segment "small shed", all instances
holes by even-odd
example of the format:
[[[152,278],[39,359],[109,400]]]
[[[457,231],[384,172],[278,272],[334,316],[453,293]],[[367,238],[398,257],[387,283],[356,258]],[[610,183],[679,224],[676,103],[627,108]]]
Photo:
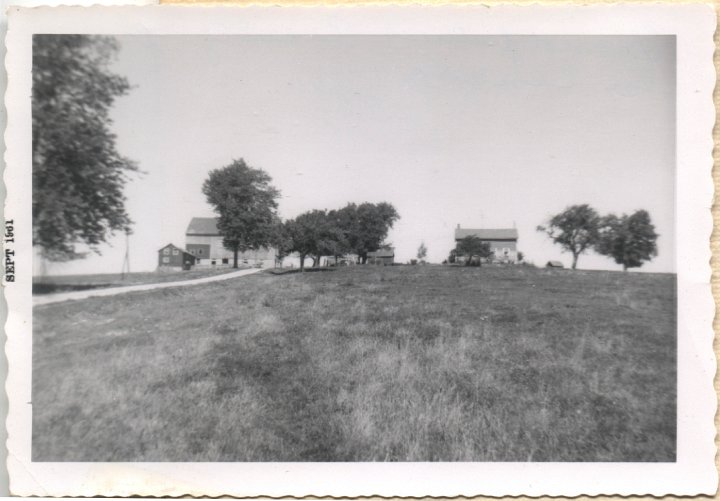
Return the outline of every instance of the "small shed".
[[[394,248],[388,249],[383,249],[367,253],[367,264],[380,265],[394,265]]]
[[[546,268],[564,268],[564,266],[562,262],[553,260],[552,261],[548,261],[546,265]]]
[[[190,270],[195,263],[197,258],[185,250],[171,243],[158,250],[158,268],[166,270]]]

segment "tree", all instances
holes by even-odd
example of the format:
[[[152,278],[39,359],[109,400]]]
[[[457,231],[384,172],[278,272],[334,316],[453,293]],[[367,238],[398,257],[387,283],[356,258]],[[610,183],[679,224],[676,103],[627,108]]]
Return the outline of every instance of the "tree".
[[[466,256],[465,266],[471,266],[473,263],[473,257],[479,257],[477,262],[481,267],[481,260],[491,257],[493,253],[489,243],[483,241],[476,236],[470,235],[459,241],[456,247],[456,256]]]
[[[550,219],[546,226],[538,226],[537,230],[545,233],[565,251],[570,252],[573,256],[572,268],[576,269],[578,257],[597,243],[600,219],[596,211],[586,204],[570,206]]]
[[[424,262],[424,260],[427,254],[427,248],[424,243],[424,240],[420,245],[417,252],[417,257],[420,262]]]
[[[223,238],[223,245],[234,252],[233,267],[238,268],[238,255],[240,251],[252,250],[272,245],[278,219],[276,212],[279,191],[270,184],[271,178],[265,171],[248,166],[242,158],[225,167],[211,171],[202,188],[203,193],[218,215],[218,229]]]
[[[599,227],[599,238],[595,248],[599,253],[613,258],[617,264],[622,264],[624,272],[629,268],[641,267],[645,261],[651,260],[657,253],[656,241],[658,236],[651,221],[649,213],[644,210],[639,210],[629,216],[624,214],[619,217],[611,214],[602,218]]]
[[[396,210],[391,204],[385,202],[375,203],[363,203],[359,205],[352,203],[339,210],[340,226],[343,230],[349,251],[356,253],[364,265],[367,261],[367,253],[378,250],[382,245],[394,223],[400,217]]]
[[[275,224],[273,228],[271,244],[276,250],[276,266],[279,264],[282,268],[282,263],[285,257],[286,257],[293,251],[293,243],[292,234],[290,227],[291,222],[286,222],[284,223],[278,220]]]
[[[126,212],[123,189],[130,173],[138,170],[136,164],[117,153],[114,134],[110,131],[110,110],[116,98],[127,93],[131,86],[125,78],[110,72],[109,66],[119,49],[113,38],[82,35],[34,35],[33,40],[32,92],[32,182],[33,246],[39,247],[42,257],[54,261],[63,261],[85,257],[86,253],[77,251],[76,245],[84,244],[99,255],[98,245],[106,241],[116,231],[129,232],[132,222]]]
[[[304,266],[305,258],[314,251],[314,244],[310,233],[312,230],[312,224],[307,224],[305,215],[302,215],[295,219],[286,221],[284,225],[286,236],[291,242],[290,252],[298,252],[300,259],[300,271],[304,270]]]
[[[457,251],[456,249],[452,249],[449,254],[447,261],[451,264],[455,263],[457,258]]]
[[[312,257],[314,267],[319,266],[321,255],[330,255],[337,256],[342,254],[344,249],[344,234],[337,225],[335,218],[330,216],[326,210],[313,210],[304,213],[286,223],[292,240],[292,251],[299,253],[301,270],[304,270],[304,262],[306,257]]]

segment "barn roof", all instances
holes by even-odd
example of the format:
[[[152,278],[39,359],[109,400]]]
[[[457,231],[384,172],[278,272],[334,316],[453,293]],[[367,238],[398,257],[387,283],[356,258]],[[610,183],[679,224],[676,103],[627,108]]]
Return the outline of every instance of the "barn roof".
[[[457,228],[455,231],[455,240],[460,240],[469,236],[474,236],[479,238],[482,240],[518,240],[518,230],[513,228],[507,229],[481,229]]]
[[[172,243],[170,243],[157,250],[160,252],[165,249],[169,247],[177,249],[181,251],[181,252],[190,256],[195,257],[195,256],[190,253],[186,250],[181,247],[177,246]]]
[[[186,235],[220,236],[220,234],[217,228],[217,218],[213,217],[193,217],[188,226],[186,231]]]
[[[381,250],[368,252],[366,257],[374,257],[378,258],[389,257],[394,257],[394,249],[388,249],[390,250],[382,249]]]

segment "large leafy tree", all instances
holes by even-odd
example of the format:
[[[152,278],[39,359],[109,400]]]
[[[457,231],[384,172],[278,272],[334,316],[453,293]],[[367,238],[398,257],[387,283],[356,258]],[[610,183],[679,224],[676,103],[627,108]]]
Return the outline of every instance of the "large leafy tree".
[[[649,213],[644,210],[639,210],[630,215],[616,216],[612,214],[602,218],[599,225],[599,238],[595,247],[599,253],[613,258],[617,264],[622,264],[624,272],[629,268],[641,267],[645,261],[651,260],[657,253],[656,241],[658,236],[652,223]]]
[[[476,262],[481,266],[482,259],[486,259],[492,256],[493,252],[489,243],[483,241],[476,236],[470,235],[459,241],[456,246],[456,256],[465,256],[465,265],[469,266]],[[474,261],[475,257],[477,257],[478,261]]]
[[[292,249],[300,255],[301,269],[304,269],[304,261],[306,257],[312,257],[314,266],[319,266],[321,256],[326,255],[338,256],[347,252],[347,243],[345,239],[345,233],[342,228],[336,211],[313,210],[302,214],[287,223],[293,244]]]
[[[393,225],[400,217],[397,211],[389,202],[374,203],[349,204],[338,212],[341,226],[345,232],[348,249],[357,254],[364,265],[367,261],[367,252],[379,250]]]
[[[119,47],[113,38],[81,35],[34,35],[33,40],[32,85],[32,183],[33,243],[47,260],[60,261],[81,258],[87,253],[76,250],[77,244],[84,244],[99,254],[98,246],[116,231],[130,231],[131,221],[125,209],[123,190],[129,172],[136,171],[138,167],[116,150],[115,136],[111,131],[110,110],[116,98],[127,93],[130,87],[126,79],[110,71],[109,67]]]
[[[242,158],[225,167],[211,171],[202,188],[203,193],[218,215],[218,229],[222,236],[224,246],[233,251],[233,267],[238,268],[238,255],[240,251],[252,250],[272,245],[276,236],[278,218],[276,214],[279,191],[270,184],[272,179],[265,171],[248,166]]]
[[[537,226],[537,230],[546,233],[556,244],[560,245],[563,250],[571,253],[573,257],[572,268],[576,269],[578,257],[594,246],[598,242],[600,218],[596,211],[587,204],[570,206],[560,213],[552,217],[546,225]]]

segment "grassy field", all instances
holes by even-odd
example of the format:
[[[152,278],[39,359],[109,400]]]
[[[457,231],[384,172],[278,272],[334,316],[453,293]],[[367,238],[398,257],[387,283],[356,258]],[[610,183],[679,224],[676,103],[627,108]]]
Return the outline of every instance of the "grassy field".
[[[187,280],[217,275],[237,271],[231,268],[221,268],[217,269],[205,269],[185,271],[141,272],[122,275],[116,274],[70,275],[64,275],[33,277],[33,294],[44,294],[102,288],[117,287],[122,286]]]
[[[676,433],[676,349],[675,276],[513,268],[455,268],[435,266],[357,267],[330,272],[280,275],[266,273],[201,286],[144,292],[36,307],[34,311],[33,366],[33,461],[674,461]]]

